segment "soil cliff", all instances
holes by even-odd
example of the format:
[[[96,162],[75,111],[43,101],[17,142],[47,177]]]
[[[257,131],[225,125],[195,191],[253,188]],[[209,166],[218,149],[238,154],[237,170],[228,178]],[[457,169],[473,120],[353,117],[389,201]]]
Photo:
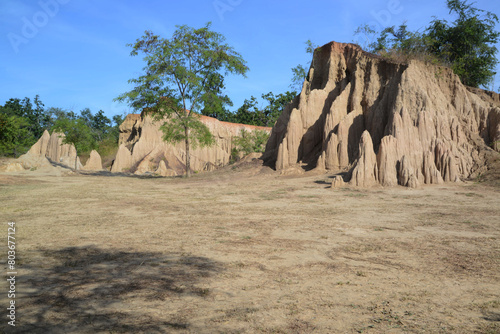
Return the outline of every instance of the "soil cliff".
[[[155,121],[152,117],[130,114],[125,119],[120,128],[120,146],[111,169],[112,172],[131,172],[136,174],[155,173],[166,176],[183,175],[185,168],[185,152],[184,143],[173,144],[163,141],[163,133],[160,129],[161,121]],[[203,123],[207,125],[215,139],[215,145],[202,148],[190,148],[191,162],[191,171],[209,171],[227,165],[230,160],[234,137],[241,135],[242,130],[250,131],[259,130],[270,132],[271,128],[224,122],[205,116],[200,116]]]
[[[81,163],[74,145],[63,143],[65,134],[55,132],[51,135],[46,129],[43,134],[35,144],[30,149],[27,153],[21,156],[12,163],[5,167],[5,171],[21,171],[27,169],[37,169],[43,167],[63,167],[80,170],[95,171],[103,170],[101,158],[98,152],[93,149],[84,167]]]
[[[310,69],[300,94],[283,112],[274,127],[263,158],[265,162],[280,171],[299,165],[306,169],[315,169],[346,173],[345,179],[355,185],[364,186],[379,184],[386,186],[399,185],[414,187],[423,184],[439,183],[469,178],[485,169],[485,154],[491,153],[492,149],[500,150],[500,104],[498,94],[465,87],[450,69],[427,64],[413,60],[406,63],[397,63],[365,52],[357,45],[331,42],[315,51]]]
[[[26,169],[38,168],[44,166],[49,166],[51,161],[54,164],[74,168],[76,162],[76,169],[82,169],[83,167],[80,160],[77,156],[77,152],[73,144],[67,144],[63,143],[64,139],[64,134],[55,132],[50,135],[46,129],[43,134],[39,139],[30,149],[27,153],[19,157],[17,161]]]

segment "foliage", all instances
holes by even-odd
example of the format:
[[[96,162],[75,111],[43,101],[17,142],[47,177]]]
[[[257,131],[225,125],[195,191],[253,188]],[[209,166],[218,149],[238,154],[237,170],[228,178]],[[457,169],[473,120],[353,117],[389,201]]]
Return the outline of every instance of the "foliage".
[[[11,156],[16,157],[25,152],[36,142],[34,137],[29,128],[29,123],[26,118],[15,116],[14,115],[10,116],[5,113],[0,113],[0,155],[5,156]]]
[[[103,111],[99,110],[94,116],[89,108],[85,108],[85,109],[81,111],[81,115],[80,118],[84,121],[85,125],[89,128],[92,133],[92,137],[98,142],[102,141],[107,133],[111,126],[111,120],[105,116]]]
[[[288,91],[277,95],[271,92],[266,94],[262,94],[261,98],[268,103],[264,106],[259,106],[259,103],[256,97],[252,96],[244,101],[243,105],[234,113],[227,113],[222,117],[216,117],[220,120],[223,121],[260,126],[270,127],[274,126],[275,123],[285,107],[295,98],[296,93]]]
[[[386,28],[382,32],[374,45],[374,52],[386,52],[390,51],[412,57],[425,53],[427,49],[427,37],[418,32],[413,32],[409,31],[406,22],[405,22],[396,29],[394,26]]]
[[[467,85],[476,87],[481,86],[486,86],[491,83],[494,78],[495,74],[494,70],[499,61],[496,58],[497,49],[494,45],[499,41],[500,33],[495,30],[495,26],[499,21],[497,15],[472,7],[473,4],[468,4],[466,0],[448,0],[447,3],[449,10],[459,16],[451,25],[445,20],[434,19],[431,24],[427,29],[427,35],[430,39],[429,47],[430,51],[449,63],[456,74],[459,75],[463,83]]]
[[[197,111],[203,110],[207,114],[221,112],[221,107],[228,103],[228,98],[222,94],[223,82],[223,76],[229,74],[245,74],[248,69],[242,57],[232,47],[225,43],[225,38],[220,34],[210,30],[211,23],[207,23],[205,27],[198,29],[191,28],[187,26],[178,26],[170,39],[160,37],[148,31],[133,44],[129,44],[132,48],[131,56],[143,53],[146,64],[144,68],[145,73],[138,78],[129,80],[136,87],[131,91],[123,94],[115,100],[128,102],[132,107],[139,110],[144,110],[163,122],[162,129],[164,133],[164,140],[171,142],[177,142],[184,141],[186,149],[186,176],[190,176],[190,158],[189,151],[190,145],[196,145],[205,146],[215,143],[208,129],[199,119]]]
[[[64,143],[74,144],[79,154],[88,154],[92,150],[96,150],[100,153],[103,153],[100,148],[112,146],[116,147],[119,135],[119,126],[123,121],[124,117],[121,115],[114,115],[113,122],[105,116],[102,110],[93,115],[90,109],[86,108],[81,111],[79,116],[76,116],[74,112],[68,112],[58,109],[53,110],[58,114],[51,129],[53,131],[64,133],[65,135]]]
[[[119,139],[120,132],[119,129],[120,125],[124,122],[126,115],[126,113],[125,113],[121,115],[114,115],[112,118],[112,123],[114,124],[108,131],[107,137],[111,142],[118,143]]]
[[[262,95],[262,98],[266,100],[268,104],[264,109],[264,113],[267,119],[266,126],[273,126],[281,114],[284,108],[296,97],[296,93],[288,91],[277,95],[276,96],[271,92]]]
[[[34,100],[34,105],[28,97],[24,98],[22,101],[17,98],[12,98],[7,101],[4,106],[0,108],[0,113],[21,118],[27,121],[27,130],[36,138],[40,137],[49,121],[44,112],[44,106],[37,94]]]
[[[246,99],[241,107],[236,111],[234,118],[234,122],[237,123],[253,125],[260,126],[265,126],[266,121],[265,116],[263,110],[259,108],[257,98],[253,96],[251,96],[250,100]]]
[[[289,88],[297,92],[299,92],[302,90],[302,86],[306,77],[307,77],[307,71],[306,67],[300,64],[295,67],[291,69],[293,74],[292,77],[291,82],[292,82],[289,86]]]
[[[392,26],[381,31],[376,40],[370,43],[366,42],[369,51],[398,60],[420,59],[437,63],[451,67],[465,85],[477,87],[481,86],[486,87],[493,82],[495,74],[494,70],[498,62],[496,58],[497,49],[494,45],[499,41],[500,33],[495,30],[495,26],[499,21],[495,14],[475,8],[465,0],[447,0],[447,5],[451,13],[455,13],[458,17],[451,25],[446,20],[434,19],[423,33],[409,31],[406,21],[398,27]],[[356,30],[355,34],[363,34],[368,41],[378,35],[369,25],[363,25]]]
[[[362,35],[365,39],[361,42],[356,42],[365,50],[373,52],[377,49],[377,44],[372,40],[375,40],[377,33],[372,26],[367,25],[369,24],[365,24],[360,26],[355,30],[354,35]]]
[[[213,73],[208,79],[206,85],[206,89],[205,93],[201,96],[201,101],[203,105],[203,109],[201,110],[201,114],[218,119],[222,119],[228,117],[228,113],[227,106],[233,106],[233,104],[229,97],[223,93],[225,87],[223,82],[224,78],[221,74],[217,73]]]
[[[75,112],[53,107],[45,108],[38,94],[33,101],[26,97],[22,100],[18,98],[11,98],[2,107],[0,104],[0,155],[17,157],[27,152],[30,147],[40,138],[44,130],[64,132],[66,136],[65,142],[74,144],[80,155],[89,154],[92,149],[96,149],[101,154],[113,154],[117,147],[119,135],[119,125],[124,121],[124,115],[114,115],[112,121],[104,115],[102,109],[94,115],[88,108],[82,110],[78,116]]]
[[[307,76],[308,72],[308,68],[311,66],[303,66],[300,64],[295,67],[291,69],[293,74],[291,82],[289,88],[298,93],[302,90],[302,86],[304,81]],[[311,40],[309,40],[305,42],[306,46],[306,53],[309,54],[313,55],[315,50],[318,47],[312,43]]]
[[[269,133],[265,131],[261,130],[247,131],[242,128],[240,136],[233,137],[233,147],[231,157],[231,159],[233,162],[238,160],[241,154],[247,155],[254,152],[263,153],[265,149],[266,144],[269,138]]]
[[[85,120],[82,118],[72,119],[66,118],[62,118],[57,120],[53,127],[53,131],[60,133],[64,133],[65,136],[62,143],[69,144],[73,144],[75,147],[78,153],[90,152],[92,150],[97,148],[97,143],[92,135],[91,129],[85,124]],[[77,156],[75,159],[75,170],[77,167]]]
[[[0,129],[0,155],[16,157],[26,152],[37,140],[43,133],[43,131],[49,122],[49,119],[44,112],[44,106],[37,94],[33,102],[27,97],[22,100],[18,98],[11,98],[2,106],[0,106],[0,116],[1,120]]]

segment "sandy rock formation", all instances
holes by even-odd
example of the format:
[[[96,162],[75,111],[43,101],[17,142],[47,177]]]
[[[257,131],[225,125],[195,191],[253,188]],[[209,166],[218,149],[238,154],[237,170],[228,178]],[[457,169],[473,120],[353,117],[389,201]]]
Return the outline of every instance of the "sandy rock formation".
[[[28,169],[51,166],[51,162],[57,164],[72,168],[75,168],[75,161],[77,169],[82,169],[82,165],[78,157],[74,145],[70,144],[63,144],[64,134],[58,133],[49,134],[46,129],[43,134],[37,142],[32,146],[28,152],[17,159],[20,164],[26,169]]]
[[[121,144],[111,169],[112,172],[128,172],[137,174],[154,173],[167,176],[183,175],[185,168],[185,154],[184,143],[173,144],[163,141],[163,133],[160,129],[161,122],[154,120],[151,116],[128,115],[120,127],[120,140]],[[226,165],[229,163],[233,146],[232,138],[241,135],[242,130],[250,131],[259,130],[270,132],[271,128],[231,123],[218,121],[217,119],[201,115],[201,121],[206,124],[214,136],[216,144],[210,147],[199,147],[190,149],[192,171],[210,171]]]
[[[127,172],[131,171],[129,169],[132,163],[132,160],[131,153],[123,143],[119,146],[115,159],[111,168],[111,172],[117,173],[118,172]]]
[[[46,156],[48,144],[51,138],[50,134],[46,129],[44,132],[37,142],[32,146],[28,152],[30,154],[34,156],[46,157],[44,156]]]
[[[364,187],[371,186],[377,183],[379,178],[378,173],[378,169],[377,158],[373,149],[373,145],[371,137],[368,131],[365,130],[362,135],[359,146],[360,157],[356,166],[353,170],[351,182],[355,185]]]
[[[342,176],[338,175],[337,175],[333,177],[331,184],[331,188],[334,189],[343,187],[345,184],[345,183]]]
[[[61,133],[53,132],[48,142],[45,156],[51,161],[57,163],[73,168],[80,169],[83,167],[79,160],[76,149],[73,144],[64,144],[63,142],[65,135]]]
[[[273,166],[278,170],[284,170],[299,163],[310,168],[324,169],[335,172],[350,171],[352,185],[366,186],[381,184],[385,186],[400,185],[415,187],[422,184],[453,182],[473,176],[484,167],[483,153],[489,150],[488,145],[500,151],[500,104],[498,94],[465,87],[450,69],[428,65],[418,61],[411,61],[407,64],[391,62],[363,51],[356,45],[332,42],[316,50],[310,70],[300,95],[285,109],[274,127],[263,157],[266,164]]]
[[[141,122],[141,116],[138,114],[130,114],[125,117],[125,118],[123,122],[119,127],[120,134],[119,135],[119,145],[121,145],[127,143],[133,144],[132,140],[137,137],[137,132],[133,131],[138,129],[138,127],[135,127],[136,123]]]
[[[164,160],[161,160],[157,169],[154,173],[158,175],[166,177],[169,176],[177,176],[177,174],[174,170],[170,169],[167,169],[166,164]]]
[[[90,156],[82,170],[93,171],[98,171],[103,170],[101,157],[97,151],[93,150],[92,150],[90,154]]]
[[[21,163],[17,162],[13,162],[3,166],[0,166],[0,171],[9,173],[11,172],[15,172],[24,171],[25,169]]]

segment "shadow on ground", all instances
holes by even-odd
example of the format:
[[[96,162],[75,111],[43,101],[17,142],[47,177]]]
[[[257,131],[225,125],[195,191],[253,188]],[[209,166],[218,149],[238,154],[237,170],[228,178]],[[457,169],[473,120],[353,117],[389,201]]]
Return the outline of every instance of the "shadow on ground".
[[[16,333],[99,333],[103,332],[118,333],[163,333],[178,329],[190,329],[187,319],[165,316],[161,317],[155,313],[154,303],[169,303],[175,298],[185,296],[203,298],[210,292],[197,286],[214,274],[224,269],[220,264],[207,258],[182,254],[160,253],[128,252],[102,249],[94,247],[85,248],[67,248],[60,250],[41,250],[37,257],[37,264],[23,264],[26,274],[18,277],[18,289],[27,291],[27,297],[19,298],[18,321],[16,328]]]
[[[56,162],[52,160],[48,159],[49,163],[54,167],[59,167],[65,170],[75,172],[81,175],[99,176],[112,177],[127,177],[143,179],[160,178],[165,178],[165,177],[152,173],[148,173],[137,175],[132,173],[118,172],[111,172],[107,170],[95,171],[80,170],[76,170],[73,168],[68,166],[61,163]],[[183,176],[176,176],[175,178],[178,178]],[[169,178],[173,178],[175,177],[171,177]]]
[[[331,188],[331,185],[334,178],[340,176],[346,183],[350,181],[350,173],[348,172],[341,172],[336,174],[327,176],[327,177],[328,178],[319,180],[313,181],[317,184],[322,185],[328,186],[324,188]]]

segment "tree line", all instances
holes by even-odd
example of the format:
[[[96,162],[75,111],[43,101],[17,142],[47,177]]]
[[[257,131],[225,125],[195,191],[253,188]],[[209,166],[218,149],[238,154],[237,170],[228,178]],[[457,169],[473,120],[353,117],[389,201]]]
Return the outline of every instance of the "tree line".
[[[476,87],[492,88],[496,74],[495,69],[498,63],[496,56],[498,50],[495,45],[499,42],[500,33],[495,28],[499,20],[496,14],[473,7],[475,3],[470,3],[466,0],[447,0],[446,3],[450,13],[456,17],[452,23],[444,19],[434,18],[422,32],[409,30],[406,21],[398,27],[392,26],[378,32],[368,25],[361,26],[356,30],[355,34],[364,36],[366,41],[364,47],[367,51],[396,60],[418,59],[449,67],[457,74],[465,85]]]
[[[117,146],[119,134],[119,126],[123,121],[124,115],[116,115],[109,119],[101,109],[95,114],[88,108],[81,110],[79,114],[56,107],[46,108],[38,95],[32,101],[28,96],[23,99],[15,98],[9,99],[4,105],[0,105],[0,156],[16,157],[27,152],[32,145],[40,138],[45,130],[51,132],[55,131],[63,133],[67,136],[69,142],[75,144],[77,151],[84,155],[95,149],[102,154],[106,154]]]
[[[95,149],[102,155],[110,154],[117,148],[119,136],[119,125],[123,122],[125,115],[116,115],[109,119],[101,109],[95,114],[88,108],[84,108],[78,113],[55,107],[46,108],[38,95],[33,99],[28,97],[22,98],[10,98],[4,105],[0,105],[0,156],[17,157],[27,152],[32,145],[40,138],[45,130],[64,133],[66,137],[65,142],[74,144],[79,154],[88,155],[90,151]],[[266,104],[262,106],[254,96],[244,101],[243,105],[233,113],[226,108],[205,108],[200,113],[223,121],[260,126],[272,127],[286,105],[296,96],[295,92],[288,91],[281,94],[275,95],[271,92],[261,95]],[[248,146],[258,141],[261,148],[260,140],[250,140],[250,144],[244,144],[242,151],[247,152]],[[253,138],[248,134],[242,134],[240,138],[248,142],[248,138]]]

